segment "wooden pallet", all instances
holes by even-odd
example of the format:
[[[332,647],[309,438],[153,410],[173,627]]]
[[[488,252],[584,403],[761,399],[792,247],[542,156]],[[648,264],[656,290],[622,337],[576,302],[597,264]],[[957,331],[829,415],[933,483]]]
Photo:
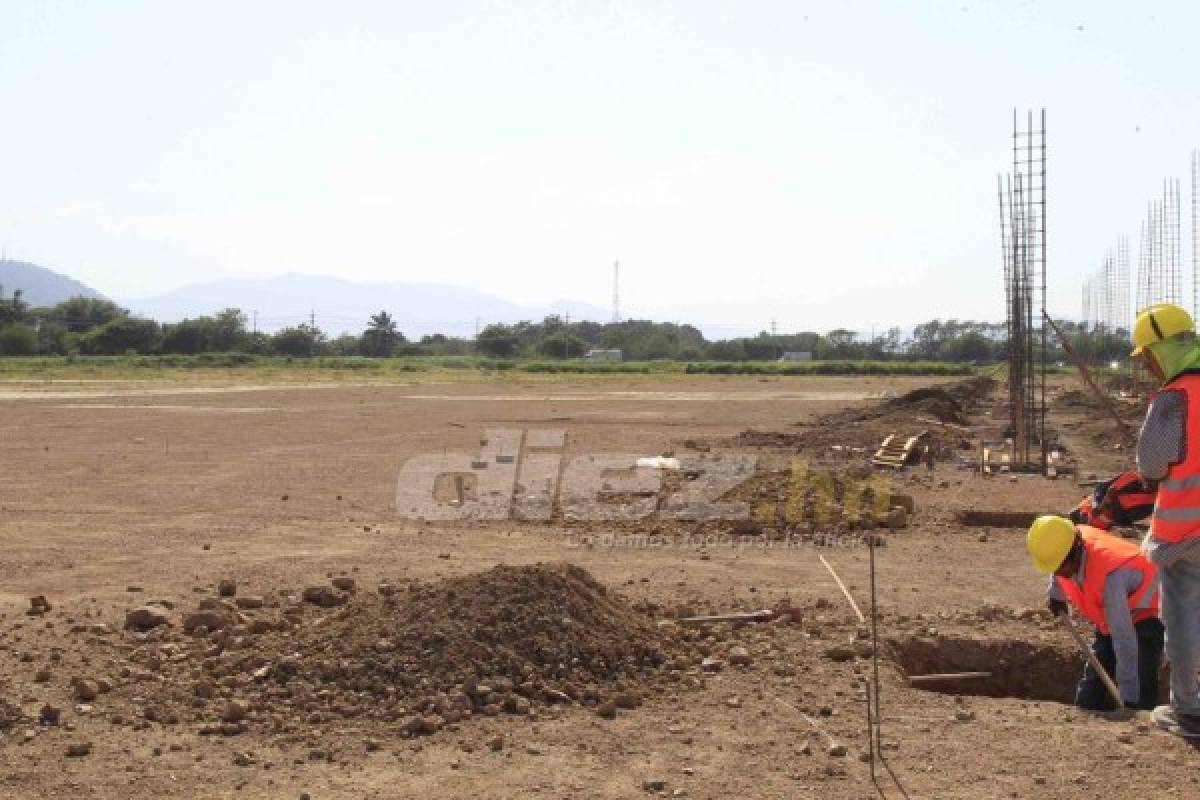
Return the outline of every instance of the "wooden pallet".
[[[872,458],[871,463],[876,466],[899,469],[916,460],[918,445],[928,432],[922,432],[914,436],[904,438],[894,433],[886,437]]]

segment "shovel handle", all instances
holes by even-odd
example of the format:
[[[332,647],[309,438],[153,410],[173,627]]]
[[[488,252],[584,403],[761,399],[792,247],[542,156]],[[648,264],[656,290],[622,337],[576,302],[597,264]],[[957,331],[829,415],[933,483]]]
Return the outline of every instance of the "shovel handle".
[[[1125,708],[1119,691],[1114,681],[1087,644],[1067,615],[1063,614],[1059,618],[1066,629],[1086,656],[1087,660],[1104,684],[1115,703],[1116,710],[1121,710]]]

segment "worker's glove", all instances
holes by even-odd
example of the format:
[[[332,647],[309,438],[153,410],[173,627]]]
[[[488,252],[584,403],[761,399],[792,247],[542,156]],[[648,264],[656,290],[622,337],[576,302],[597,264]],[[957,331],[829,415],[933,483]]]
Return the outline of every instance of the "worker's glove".
[[[1069,607],[1067,602],[1053,598],[1047,599],[1047,609],[1056,617],[1067,615]]]

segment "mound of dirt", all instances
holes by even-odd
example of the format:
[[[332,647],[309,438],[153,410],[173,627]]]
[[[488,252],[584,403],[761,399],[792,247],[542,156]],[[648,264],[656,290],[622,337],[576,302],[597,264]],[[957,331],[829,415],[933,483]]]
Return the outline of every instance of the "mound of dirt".
[[[1110,373],[1105,380],[1105,384],[1110,391],[1117,392],[1125,391],[1139,395],[1144,395],[1156,388],[1151,378],[1146,374],[1131,375],[1124,373]]]
[[[320,626],[292,638],[288,645],[311,656],[303,662],[274,666],[272,676],[277,679],[323,680],[329,658],[340,661],[339,671],[381,678],[401,686],[432,681],[439,692],[474,682],[511,682],[531,694],[545,687],[560,689],[571,684],[630,678],[662,664],[667,655],[651,621],[614,597],[582,568],[569,565],[498,567],[483,573],[413,588],[404,597],[358,596]]]
[[[1100,407],[1100,403],[1095,397],[1090,394],[1077,389],[1071,389],[1063,392],[1056,397],[1053,401],[1055,407],[1062,408],[1093,408]]]
[[[731,442],[736,446],[743,447],[788,448],[796,447],[803,442],[804,434],[769,431],[759,431],[748,429],[737,434]]]
[[[932,416],[941,422],[948,422],[962,425],[966,423],[963,406],[950,392],[936,387],[924,387],[909,392],[904,395],[888,402],[890,407],[906,409],[916,413]]]
[[[789,471],[769,471],[759,472],[722,496],[721,501],[745,501],[757,510],[754,521],[735,521],[728,529],[730,533],[763,535],[769,538],[778,538],[775,534],[790,533],[794,539],[819,546],[828,539],[826,535],[838,531],[837,542],[845,546],[885,542],[871,535],[847,536],[850,531],[868,531],[887,527],[890,516],[896,528],[905,527],[909,515],[916,509],[910,496],[891,493],[886,477],[882,482],[872,482],[878,474],[865,463],[846,469],[814,465],[798,483],[796,475]],[[905,508],[904,525],[891,512],[897,505]]]
[[[993,392],[997,381],[987,376],[981,376],[940,386],[919,388],[891,401],[886,405],[892,409],[906,409],[935,416],[939,421],[966,425],[966,416],[973,407]]]
[[[801,423],[806,430],[796,433],[746,431],[731,439],[731,445],[814,452],[838,446],[845,452],[873,453],[887,435],[896,433],[906,437],[925,432],[929,434],[925,441],[939,460],[953,457],[959,451],[974,449],[973,437],[962,428],[968,424],[968,417],[994,390],[996,382],[992,377],[982,376],[933,387],[922,387],[890,400],[863,408],[841,411],[823,416],[811,423]],[[954,427],[941,427],[938,422]]]
[[[188,644],[162,644],[151,658],[160,672],[170,673],[167,691],[149,715],[158,720],[206,722],[209,733],[238,733],[249,725],[288,733],[338,719],[395,722],[408,734],[427,734],[475,714],[528,713],[537,705],[578,702],[595,707],[609,702],[626,709],[640,703],[639,687],[653,683],[660,667],[689,648],[593,579],[584,569],[569,565],[515,567],[500,566],[485,572],[437,582],[340,595],[335,611],[292,597],[276,619],[267,608],[229,628],[174,640]]]

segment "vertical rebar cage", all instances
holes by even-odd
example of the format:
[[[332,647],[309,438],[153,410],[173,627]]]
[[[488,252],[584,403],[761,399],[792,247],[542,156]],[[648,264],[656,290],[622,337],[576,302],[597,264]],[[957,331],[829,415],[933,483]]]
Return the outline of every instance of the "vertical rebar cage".
[[[1012,173],[998,179],[1002,253],[1005,282],[1010,427],[1014,445],[1013,460],[1029,464],[1035,463],[1035,444],[1039,445],[1039,461],[1044,471],[1048,458],[1045,424],[1045,406],[1047,331],[1044,321],[1046,309],[1046,116],[1043,108],[1038,116],[1029,110],[1024,118],[1014,109],[1012,139]]]
[[[1136,307],[1138,311],[1157,303],[1182,304],[1184,291],[1182,258],[1181,181],[1177,178],[1165,178],[1161,196],[1149,203],[1146,217],[1142,224],[1139,254]],[[1195,222],[1196,210],[1195,194],[1198,168],[1197,157],[1193,152],[1192,166],[1193,202],[1192,212],[1193,218],[1193,310],[1197,305],[1196,282]]]
[[[1200,318],[1200,204],[1198,204],[1197,193],[1200,188],[1200,151],[1193,150],[1191,156],[1191,249],[1192,271],[1192,307],[1193,319]]]

